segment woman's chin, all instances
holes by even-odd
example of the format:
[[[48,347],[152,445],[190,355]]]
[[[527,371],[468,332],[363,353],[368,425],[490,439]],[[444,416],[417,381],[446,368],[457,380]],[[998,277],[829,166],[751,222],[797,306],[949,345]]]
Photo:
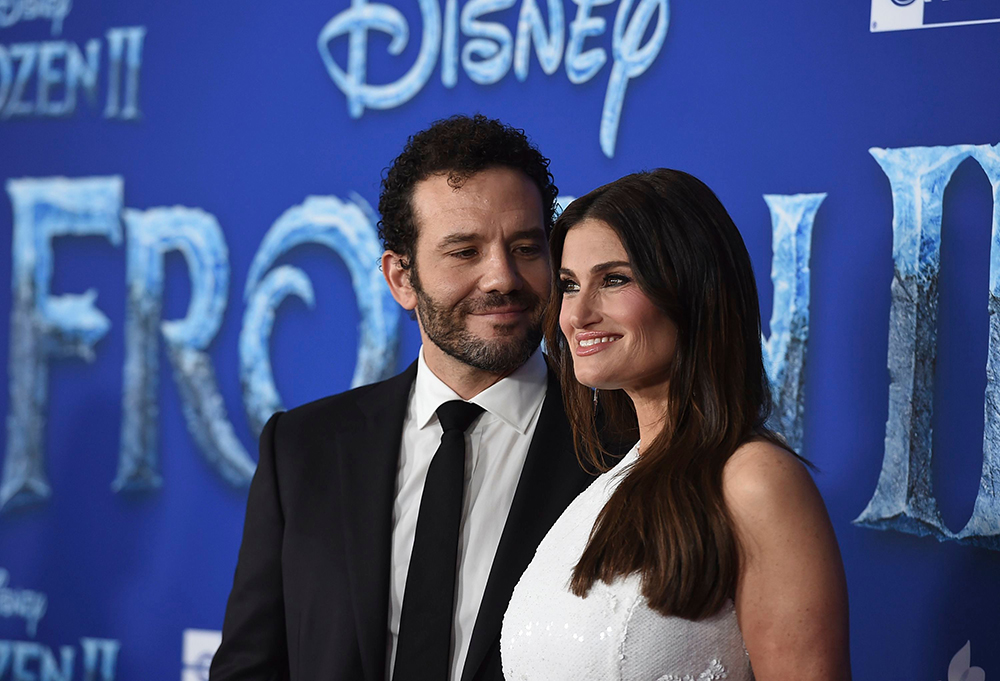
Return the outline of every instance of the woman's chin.
[[[621,387],[618,382],[613,380],[606,376],[594,375],[583,375],[577,374],[576,378],[578,382],[588,388],[602,390],[615,390]]]

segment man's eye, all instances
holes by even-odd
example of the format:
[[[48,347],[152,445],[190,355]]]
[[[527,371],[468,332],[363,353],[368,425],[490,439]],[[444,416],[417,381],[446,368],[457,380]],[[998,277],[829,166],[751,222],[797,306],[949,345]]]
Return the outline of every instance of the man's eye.
[[[518,254],[526,256],[532,256],[536,255],[541,252],[541,247],[537,245],[525,245],[521,246],[517,246],[515,250]]]
[[[462,259],[468,259],[474,257],[476,254],[476,250],[471,248],[452,252],[450,255],[457,258]]]
[[[560,291],[564,293],[575,292],[579,290],[579,285],[573,280],[564,278],[559,280],[558,287]]]

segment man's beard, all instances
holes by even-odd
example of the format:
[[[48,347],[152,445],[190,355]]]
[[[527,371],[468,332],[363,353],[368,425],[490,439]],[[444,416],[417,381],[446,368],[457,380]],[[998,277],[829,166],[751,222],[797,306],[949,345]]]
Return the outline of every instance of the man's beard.
[[[474,299],[463,300],[451,307],[439,304],[423,290],[414,267],[411,271],[411,284],[418,298],[416,310],[424,332],[431,341],[447,354],[472,367],[495,374],[508,374],[523,365],[538,347],[542,338],[542,319],[545,305],[538,296],[528,290],[517,290],[507,294],[491,292]],[[473,334],[465,327],[467,315],[486,312],[509,306],[522,307],[530,318],[527,328],[519,332],[522,326],[520,322],[497,325],[493,328],[499,337],[487,340]]]

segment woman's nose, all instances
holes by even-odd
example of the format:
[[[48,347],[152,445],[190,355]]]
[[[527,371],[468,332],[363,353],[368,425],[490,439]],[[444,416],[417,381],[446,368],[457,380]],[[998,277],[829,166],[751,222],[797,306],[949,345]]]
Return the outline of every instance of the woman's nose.
[[[573,328],[583,329],[602,320],[599,307],[593,299],[588,296],[578,295],[571,297],[563,297],[562,312],[561,316],[568,321]]]

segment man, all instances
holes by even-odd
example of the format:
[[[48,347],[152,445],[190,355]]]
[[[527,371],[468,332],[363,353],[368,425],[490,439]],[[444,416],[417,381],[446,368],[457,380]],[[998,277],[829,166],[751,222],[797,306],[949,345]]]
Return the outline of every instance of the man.
[[[423,344],[418,360],[397,377],[317,401],[271,418],[261,436],[258,469],[250,490],[244,535],[220,647],[210,670],[213,681],[281,679],[477,681],[502,679],[499,651],[500,626],[511,592],[546,531],[589,479],[576,462],[558,384],[539,351],[542,315],[552,280],[547,244],[557,193],[544,157],[517,130],[481,116],[457,117],[440,122],[411,138],[384,178],[380,200],[383,272],[397,302],[416,314]]]

